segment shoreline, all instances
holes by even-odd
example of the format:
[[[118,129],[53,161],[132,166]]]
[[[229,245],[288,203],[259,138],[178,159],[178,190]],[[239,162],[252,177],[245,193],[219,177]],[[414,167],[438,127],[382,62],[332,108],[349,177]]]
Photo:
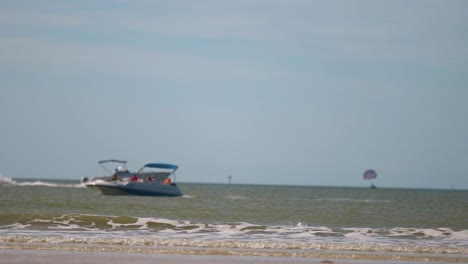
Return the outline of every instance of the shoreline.
[[[468,256],[462,254],[450,255],[415,253],[357,252],[318,250],[312,250],[288,252],[262,250],[258,251],[242,250],[211,249],[168,247],[145,248],[124,246],[120,247],[96,246],[84,246],[59,244],[49,245],[0,244],[0,257],[2,263],[19,264],[38,264],[61,263],[79,264],[86,263],[102,263],[106,264],[133,263],[149,264],[157,261],[169,264],[180,263],[188,264],[217,263],[239,263],[243,264],[264,263],[341,263],[346,264],[369,263],[379,264],[408,263],[418,264],[425,263],[468,263]]]
[[[412,261],[404,260],[360,259],[326,258],[282,257],[249,256],[217,255],[197,255],[156,253],[158,254],[136,253],[93,252],[52,250],[51,249],[43,250],[37,249],[33,250],[15,249],[0,249],[0,255],[2,263],[17,264],[49,264],[57,263],[80,264],[94,263],[109,264],[131,263],[136,264],[164,263],[169,264],[183,263],[186,264],[203,264],[207,263],[240,264],[269,263],[273,264],[280,263],[295,263],[299,264],[304,263],[337,264],[356,264],[360,263],[367,264],[398,264],[409,263],[416,264],[429,263],[433,264],[452,263],[464,263],[456,261],[442,261],[420,260]]]

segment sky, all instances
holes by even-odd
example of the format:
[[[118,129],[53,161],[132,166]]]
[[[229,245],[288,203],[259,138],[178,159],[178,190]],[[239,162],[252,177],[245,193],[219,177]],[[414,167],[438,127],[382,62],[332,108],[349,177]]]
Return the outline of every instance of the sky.
[[[322,1],[296,0],[178,1],[137,0],[23,1],[0,1],[0,175],[17,178],[77,179],[96,176],[98,160],[113,158],[127,160],[129,169],[137,170],[147,162],[165,162],[179,165],[178,182],[226,183],[231,174],[233,183],[329,186],[370,186],[362,177],[364,171],[371,168],[377,171],[376,185],[382,187],[468,189],[468,15],[468,1],[417,0],[405,1]]]

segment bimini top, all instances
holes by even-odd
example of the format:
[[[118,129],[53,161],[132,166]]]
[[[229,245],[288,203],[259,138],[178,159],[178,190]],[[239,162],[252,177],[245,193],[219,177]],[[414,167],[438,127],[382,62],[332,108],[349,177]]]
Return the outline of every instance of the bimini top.
[[[123,163],[123,164],[127,163],[127,161],[112,159],[108,159],[110,160],[104,160],[97,162],[100,164],[111,162],[119,163]]]
[[[174,170],[174,171],[178,169],[178,166],[176,165],[165,163],[149,163],[145,165],[144,168],[147,167],[152,168],[169,169]]]

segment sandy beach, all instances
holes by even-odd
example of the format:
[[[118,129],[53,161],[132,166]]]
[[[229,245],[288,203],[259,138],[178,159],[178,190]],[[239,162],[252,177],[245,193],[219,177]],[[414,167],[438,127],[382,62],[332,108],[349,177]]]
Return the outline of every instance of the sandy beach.
[[[318,258],[286,257],[237,256],[201,255],[154,254],[101,252],[82,252],[68,251],[46,250],[28,250],[6,249],[0,249],[0,259],[2,264],[39,264],[60,263],[77,264],[96,263],[111,264],[127,263],[140,264],[161,263],[174,264],[178,263],[191,264],[219,263],[228,264],[240,263],[242,264],[265,263],[306,263],[329,264],[359,264],[357,263],[391,264],[414,263],[412,264],[429,263],[435,264],[442,263],[463,263],[453,259],[448,259],[445,261],[437,261],[417,260],[413,261],[406,259],[399,260],[363,259]]]

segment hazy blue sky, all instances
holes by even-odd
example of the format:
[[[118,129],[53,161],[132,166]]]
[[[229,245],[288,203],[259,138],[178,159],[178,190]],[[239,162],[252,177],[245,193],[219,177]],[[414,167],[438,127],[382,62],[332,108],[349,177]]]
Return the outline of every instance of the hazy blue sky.
[[[0,1],[0,172],[3,176],[18,177],[75,179],[96,176],[97,160],[111,158],[126,159],[130,169],[135,170],[147,162],[167,162],[179,164],[178,182],[226,182],[229,174],[238,183],[362,186],[371,184],[362,180],[362,172],[370,167],[378,171],[377,185],[389,187],[468,188],[468,1],[396,1],[296,1],[292,0],[180,1],[126,0],[103,1]]]

